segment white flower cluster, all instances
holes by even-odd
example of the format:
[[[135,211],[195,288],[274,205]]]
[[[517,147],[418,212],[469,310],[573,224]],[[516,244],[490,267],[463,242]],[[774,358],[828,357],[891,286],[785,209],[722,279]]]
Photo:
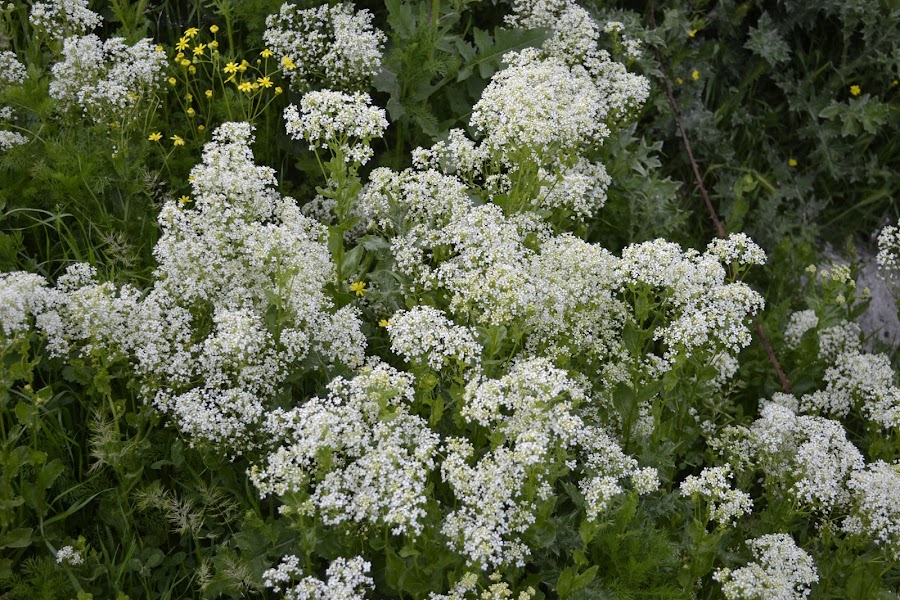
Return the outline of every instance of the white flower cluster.
[[[72,35],[82,35],[91,31],[98,27],[102,21],[102,17],[88,8],[89,0],[51,0],[47,1],[35,2],[32,6],[29,18],[30,23],[37,29],[43,32],[52,39],[59,40]]]
[[[540,164],[556,164],[557,159],[579,154],[584,149],[609,136],[609,130],[605,124],[609,111],[603,96],[590,75],[581,67],[570,67],[558,58],[541,59],[537,49],[525,49],[518,53],[507,53],[502,59],[510,66],[495,74],[473,109],[470,124],[483,138],[483,142],[492,154],[505,163],[515,164],[526,158]]]
[[[268,16],[266,22],[267,28],[262,39],[279,57],[284,72],[294,85],[301,87],[320,82],[324,87],[336,89],[357,89],[367,87],[380,66],[386,35],[372,26],[373,16],[368,10],[355,11],[351,4],[322,5],[316,8],[300,9],[295,5],[286,3],[281,6],[279,13]]]
[[[622,46],[626,57],[633,60],[639,60],[642,56],[642,41],[632,38],[623,32],[625,28],[624,24],[617,21],[608,21],[603,28],[604,33],[621,34],[619,42]]]
[[[0,330],[5,338],[11,339],[16,335],[30,330],[30,316],[42,313],[47,301],[47,281],[40,275],[24,272],[14,272],[12,273],[0,273]]]
[[[4,130],[0,130],[0,152],[5,152],[16,146],[24,145],[29,142],[29,138],[21,133]]]
[[[491,583],[484,587],[479,594],[478,585],[479,577],[477,573],[466,572],[452,587],[446,595],[431,592],[427,600],[531,600],[537,593],[533,587],[529,587],[515,595],[507,582],[502,581],[502,575],[498,572],[491,574],[489,578]]]
[[[412,378],[381,362],[361,368],[360,374],[349,381],[339,377],[329,384],[329,394],[325,399],[315,398],[289,411],[276,410],[268,415],[266,429],[272,438],[283,444],[268,456],[264,468],[253,466],[249,476],[262,495],[297,493],[311,488],[310,504],[319,509],[326,525],[347,521],[380,523],[391,526],[394,534],[416,535],[421,532],[426,499],[426,480],[434,465],[433,459],[439,444],[439,438],[422,418],[409,413],[408,405],[413,399]],[[324,455],[329,457],[329,463],[321,462]]]
[[[786,326],[784,336],[787,346],[792,349],[799,347],[802,337],[807,331],[816,329],[818,322],[818,318],[813,310],[803,310],[792,313],[788,321],[788,325]]]
[[[886,552],[892,556],[895,561],[900,559],[900,463],[890,464],[881,461],[877,461],[866,466],[865,470],[855,471],[847,483],[852,495],[852,514],[844,521],[842,528],[849,533],[867,535],[878,545],[884,547]]]
[[[844,417],[855,407],[860,407],[863,416],[880,428],[891,429],[900,427],[900,388],[894,385],[895,375],[888,356],[884,354],[867,354],[862,349],[860,340],[861,330],[857,324],[843,320],[840,324],[819,331],[819,358],[832,364],[826,370],[824,377],[827,387],[805,395],[800,399],[800,409],[804,411]]]
[[[4,87],[12,85],[24,83],[27,75],[25,66],[19,61],[17,55],[11,51],[2,51],[0,54],[0,87]]]
[[[470,465],[475,450],[466,439],[452,438],[447,443],[447,456],[441,466],[443,478],[452,488],[459,504],[445,519],[442,531],[470,562],[485,569],[505,565],[523,565],[529,550],[520,537],[533,522],[537,501],[547,499],[552,492],[549,470],[559,455],[580,449],[584,456],[582,490],[586,497],[588,518],[593,520],[612,498],[623,491],[618,481],[631,475],[640,491],[649,491],[659,485],[654,473],[637,469],[637,461],[624,455],[618,445],[602,431],[585,423],[573,411],[585,398],[582,388],[546,359],[532,358],[518,363],[499,381],[476,376],[466,387],[461,415],[506,441]]]
[[[799,416],[787,407],[771,402],[765,402],[761,409],[761,417],[751,425],[750,439],[757,464],[764,474],[767,484],[774,493],[785,492],[802,505],[827,513],[834,508],[846,506],[850,499],[847,482],[853,472],[862,468],[864,464],[863,456],[847,438],[845,429],[840,422],[816,416]]]
[[[877,238],[878,250],[876,261],[880,269],[886,272],[889,277],[895,277],[897,272],[900,267],[900,227],[889,225],[882,229]]]
[[[56,561],[59,565],[65,563],[72,566],[80,566],[84,561],[82,554],[71,545],[66,545],[58,550],[56,553]]]
[[[480,365],[482,346],[476,342],[470,329],[456,325],[446,317],[442,311],[429,306],[418,306],[406,311],[400,310],[391,317],[388,327],[392,350],[412,363],[425,364],[437,371],[453,361],[464,368]]]
[[[599,26],[585,9],[581,7],[573,0],[513,0],[513,14],[506,17],[506,21],[510,26],[527,28],[546,27],[551,29],[553,34],[543,45],[544,53],[571,66],[584,65],[596,83],[602,95],[610,118],[615,119],[641,106],[649,96],[649,82],[645,77],[629,73],[622,64],[612,60],[609,54],[597,46],[600,35]],[[623,37],[626,55],[634,59],[641,57],[640,41]],[[613,21],[604,28],[607,33],[618,33],[620,28]]]
[[[143,95],[155,89],[159,83],[166,63],[166,53],[155,50],[155,42],[148,38],[129,46],[123,38],[111,38],[104,41],[94,34],[83,36],[74,36],[65,38],[61,62],[56,63],[51,69],[53,78],[49,90],[50,96],[59,101],[64,108],[79,107],[97,123],[126,119],[135,108]]]
[[[709,519],[723,526],[733,525],[736,519],[743,515],[752,513],[753,503],[751,497],[745,492],[732,488],[729,481],[732,477],[731,467],[726,465],[721,467],[704,468],[698,476],[687,476],[680,486],[681,493],[694,499],[701,499],[709,503]]]
[[[802,600],[809,597],[811,585],[819,580],[813,559],[809,554],[797,546],[792,537],[787,534],[769,534],[750,540],[747,544],[756,561],[736,570],[722,569],[716,571],[713,578],[722,584],[722,590],[727,600]]]
[[[283,558],[278,567],[263,572],[263,584],[277,593],[283,591],[285,600],[365,600],[366,590],[374,587],[374,580],[367,575],[372,565],[359,556],[348,559],[339,557],[332,561],[326,571],[327,581],[322,581],[311,576],[300,579],[303,574],[299,566],[299,560],[296,556],[290,555]],[[300,582],[294,583],[298,578]]]
[[[575,218],[583,220],[593,215],[606,203],[606,191],[611,181],[604,165],[579,158],[574,166],[553,174],[541,168],[538,176],[547,183],[540,189],[538,206],[543,209],[550,210],[562,208],[571,212]]]
[[[355,162],[363,166],[372,156],[373,152],[368,143],[373,139],[381,137],[388,125],[384,110],[371,105],[371,99],[368,94],[356,92],[351,95],[329,90],[308,92],[302,98],[299,113],[295,105],[289,105],[284,111],[287,133],[294,140],[304,139],[309,145],[310,150],[331,148],[338,149],[344,156],[345,162]]]
[[[622,286],[640,285],[659,290],[661,305],[670,317],[669,323],[655,331],[655,338],[663,340],[668,347],[667,358],[679,349],[689,353],[695,349],[706,348],[713,350],[726,349],[735,353],[749,344],[752,338],[744,320],[763,308],[764,302],[762,297],[743,282],[726,283],[726,273],[720,262],[721,258],[734,255],[729,247],[738,248],[747,241],[739,240],[730,247],[731,237],[725,244],[714,242],[703,255],[691,250],[685,252],[676,244],[661,240],[632,245],[624,249],[617,279]],[[738,260],[748,260],[750,265],[761,260],[760,253],[751,251],[739,255]]]

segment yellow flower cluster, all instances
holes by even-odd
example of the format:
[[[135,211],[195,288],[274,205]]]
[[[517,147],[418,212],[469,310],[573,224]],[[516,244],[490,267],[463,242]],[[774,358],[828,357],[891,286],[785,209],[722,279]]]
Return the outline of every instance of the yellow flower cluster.
[[[220,30],[216,24],[208,27],[208,34],[196,27],[187,28],[175,45],[172,57],[173,75],[169,80],[169,85],[177,91],[176,97],[179,107],[191,124],[191,138],[197,138],[205,132],[210,122],[223,121],[246,121],[253,122],[283,89],[276,84],[280,69],[270,49],[263,50],[255,61],[229,56],[220,45],[217,34]]]

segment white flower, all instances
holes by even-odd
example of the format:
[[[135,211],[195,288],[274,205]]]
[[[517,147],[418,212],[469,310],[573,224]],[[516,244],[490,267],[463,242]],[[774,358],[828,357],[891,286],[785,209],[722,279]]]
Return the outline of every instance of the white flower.
[[[743,514],[748,514],[752,512],[753,504],[752,500],[746,492],[732,488],[728,480],[732,478],[731,466],[704,468],[699,476],[689,476],[681,483],[680,488],[682,495],[706,501],[709,506],[709,519],[724,526],[733,525],[736,519]]]
[[[900,229],[892,225],[888,225],[883,228],[877,238],[878,250],[876,261],[879,267],[887,276],[892,278],[896,276],[897,271],[900,266]]]
[[[846,531],[860,535],[869,535],[873,542],[882,547],[896,560],[900,560],[900,465],[877,461],[866,466],[865,470],[858,470],[851,475],[848,485],[852,495],[853,513],[848,517],[843,526]]]
[[[736,570],[722,569],[716,571],[712,578],[722,583],[722,590],[727,600],[802,600],[809,597],[811,585],[819,580],[813,560],[808,553],[797,546],[789,534],[770,534],[748,541],[748,546],[756,561]]]
[[[285,600],[364,600],[366,596],[366,588],[371,589],[374,585],[374,580],[366,575],[371,570],[371,564],[359,556],[348,559],[341,557],[334,559],[326,570],[326,581],[322,581],[312,576],[302,578],[302,571],[299,566],[299,560],[296,556],[290,555],[283,558],[277,568],[267,570],[263,574],[264,585],[277,593],[283,591]],[[301,579],[298,583],[289,586],[295,579]]]
[[[392,316],[388,327],[393,351],[403,356],[408,361],[427,365],[434,370],[439,370],[448,363],[454,362],[464,366],[477,366],[480,362],[482,348],[475,340],[470,329],[458,326],[444,316],[443,312],[428,306],[419,306],[407,311],[399,311]]]
[[[8,50],[0,52],[0,87],[4,87],[24,83],[27,75],[25,66],[19,61],[17,55],[13,52]]]
[[[56,562],[59,564],[65,563],[72,566],[80,566],[84,561],[82,554],[71,545],[66,545],[58,550],[56,554]]]
[[[296,5],[284,3],[277,14],[269,15],[266,20],[267,28],[263,37],[264,41],[276,54],[281,63],[284,74],[297,86],[304,87],[318,80],[326,87],[337,89],[359,89],[367,86],[380,67],[383,47],[387,36],[372,26],[373,16],[368,10],[354,11],[352,4],[323,5],[309,9],[299,9]]]
[[[371,99],[368,94],[357,92],[351,95],[328,90],[309,92],[302,97],[299,114],[295,105],[289,105],[285,110],[284,115],[288,135],[294,139],[304,139],[309,145],[310,150],[321,148],[339,149],[344,155],[344,161],[365,164],[374,154],[368,143],[373,139],[381,137],[388,124],[384,110],[371,106]]]
[[[89,0],[51,0],[47,1],[35,2],[30,11],[29,20],[35,28],[42,31],[52,39],[60,40],[69,35],[82,35],[95,29],[102,21],[102,17],[88,8]]]
[[[94,34],[83,36],[74,36],[64,39],[63,60],[52,66],[52,79],[49,90],[50,96],[59,101],[64,108],[79,107],[98,124],[126,118],[143,95],[152,90],[159,84],[166,62],[165,53],[155,51],[155,42],[148,38],[129,46],[123,38],[112,38],[102,41]]]
[[[813,310],[803,310],[792,313],[789,319],[784,335],[787,346],[792,349],[796,349],[800,344],[802,337],[807,331],[816,329],[818,322],[818,318]]]
[[[34,315],[43,312],[47,302],[47,280],[40,275],[24,272],[14,272],[12,273],[0,273],[0,331],[6,338],[11,339],[17,334],[25,332],[30,328],[29,321]]]

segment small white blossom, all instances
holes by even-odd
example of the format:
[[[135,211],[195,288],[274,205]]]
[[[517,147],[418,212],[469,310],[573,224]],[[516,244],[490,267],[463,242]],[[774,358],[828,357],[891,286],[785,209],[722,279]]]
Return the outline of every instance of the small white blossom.
[[[818,324],[818,318],[813,310],[803,310],[792,313],[789,319],[784,333],[785,341],[788,347],[792,349],[799,347],[802,337],[807,331],[814,330]]]
[[[281,62],[283,72],[295,86],[305,87],[314,82],[320,82],[326,87],[338,89],[360,89],[366,87],[381,65],[382,51],[387,36],[372,25],[373,15],[367,10],[355,11],[350,3],[331,5],[325,4],[316,8],[300,9],[294,4],[284,3],[277,14],[269,15],[266,20],[267,29],[262,37]]]
[[[811,585],[819,580],[814,561],[809,554],[797,546],[789,534],[769,534],[750,540],[747,544],[756,561],[736,570],[722,569],[716,571],[712,577],[722,584],[722,590],[727,600],[803,600],[809,597]]]
[[[303,577],[303,573],[299,566],[299,560],[296,556],[290,555],[283,558],[277,568],[267,570],[263,574],[264,585],[276,592],[283,592],[285,600],[365,600],[366,591],[374,586],[374,580],[366,574],[371,570],[371,563],[358,556],[350,559],[339,557],[333,560],[326,571],[326,580],[322,581],[312,576]]]
[[[71,35],[82,35],[91,31],[98,27],[102,21],[102,17],[88,8],[89,0],[51,0],[33,3],[28,19],[34,27],[43,32],[52,39],[59,40]]]
[[[59,565],[65,563],[71,566],[80,566],[84,561],[82,554],[71,545],[66,545],[58,550],[56,554],[56,561]]]
[[[900,560],[900,464],[889,464],[882,461],[877,461],[866,466],[865,470],[856,471],[851,475],[848,485],[852,495],[853,512],[843,524],[843,529],[851,533],[868,536],[896,560]]]
[[[411,362],[425,364],[436,371],[452,361],[464,366],[475,366],[479,364],[482,347],[476,342],[469,328],[458,326],[444,316],[443,312],[428,306],[419,306],[407,311],[399,311],[392,316],[388,327],[392,350]]]
[[[709,512],[709,519],[723,526],[733,525],[742,514],[751,514],[753,506],[752,498],[745,492],[732,488],[729,480],[733,478],[730,466],[726,465],[722,467],[704,468],[699,476],[689,476],[681,483],[680,488],[682,495],[708,502]]]

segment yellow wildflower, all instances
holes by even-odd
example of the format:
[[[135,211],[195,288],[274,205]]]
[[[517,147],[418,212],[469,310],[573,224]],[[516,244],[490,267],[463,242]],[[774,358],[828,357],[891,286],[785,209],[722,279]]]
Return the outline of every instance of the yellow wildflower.
[[[177,82],[177,81],[174,77],[170,77],[168,80],[168,82],[171,86],[175,86]]]
[[[389,327],[391,324],[391,320],[381,319],[378,324],[381,327]]]
[[[698,31],[697,29],[693,29],[688,33],[688,37],[693,38],[694,38],[696,34]]]
[[[355,292],[358,297],[364,296],[366,284],[365,282],[357,281],[350,285],[350,291]]]
[[[189,41],[186,37],[182,37],[179,41],[175,46],[177,50],[182,51],[186,49],[189,45]]]
[[[243,82],[238,85],[238,90],[244,92],[248,92],[252,91],[253,87],[249,82]]]
[[[185,58],[180,62],[181,66],[186,67],[191,66],[191,60]]]
[[[196,67],[193,65],[191,65],[188,69],[189,73],[193,75],[194,74],[196,73]]]
[[[151,141],[157,142],[161,140],[162,136],[161,132],[153,132],[148,136],[148,140]]]
[[[272,56],[274,54],[270,49],[266,48],[261,53],[261,57],[264,58],[268,58]]]
[[[193,54],[196,56],[202,56],[207,46],[206,45],[201,43],[196,46],[193,50]]]
[[[296,68],[296,65],[290,57],[285,56],[281,59],[281,63],[284,69],[291,70]]]
[[[213,94],[213,90],[209,89],[205,91],[205,96],[208,98],[212,98]]]
[[[797,159],[791,158],[788,161],[789,168],[790,167],[797,167],[798,163]]]
[[[680,77],[676,77],[676,83],[680,85],[683,84],[683,79]]]
[[[211,33],[215,34],[216,33],[219,31],[219,27],[217,25],[213,24],[214,25],[211,25],[209,29]]]
[[[189,107],[186,112],[186,113],[189,117],[193,117],[195,114],[195,110],[191,107]]]
[[[284,91],[283,90],[279,85],[277,88],[276,86],[274,91],[276,95],[280,94]]]
[[[187,93],[184,98],[186,102],[192,102],[193,98],[193,96],[191,93]]]
[[[246,71],[249,66],[249,64],[246,60],[242,60],[241,64],[238,66],[238,70],[242,73]]]
[[[201,124],[200,123],[197,127],[197,130],[202,132],[203,131],[205,130],[205,125]]]
[[[187,203],[191,201],[190,197],[186,195],[182,195],[179,199],[179,201],[182,205]]]
[[[238,68],[238,64],[233,62],[228,62],[230,63],[227,63],[223,70],[227,74],[234,74],[237,72]]]
[[[174,135],[169,138],[173,141],[173,146],[178,147],[176,146],[181,146],[185,145],[185,142],[183,138],[177,135]]]
[[[261,87],[268,88],[272,87],[273,84],[271,80],[268,76],[264,76],[266,77],[261,77],[257,79],[257,82]]]
[[[199,33],[199,29],[195,27],[191,27],[185,31],[184,36],[188,38],[193,38]]]
[[[861,90],[860,86],[856,85],[852,85],[850,88],[850,93],[854,96],[858,96],[861,92]]]
[[[213,50],[215,50],[218,48],[219,44],[220,43],[216,40],[214,40],[209,43],[209,48]]]
[[[164,51],[164,47],[161,45],[156,45],[155,47],[155,51],[158,52],[162,52]]]
[[[184,52],[179,52],[175,57],[176,62],[179,61],[185,57],[185,56]]]
[[[697,70],[693,70],[691,76],[694,81],[699,80],[700,76],[700,72]]]

